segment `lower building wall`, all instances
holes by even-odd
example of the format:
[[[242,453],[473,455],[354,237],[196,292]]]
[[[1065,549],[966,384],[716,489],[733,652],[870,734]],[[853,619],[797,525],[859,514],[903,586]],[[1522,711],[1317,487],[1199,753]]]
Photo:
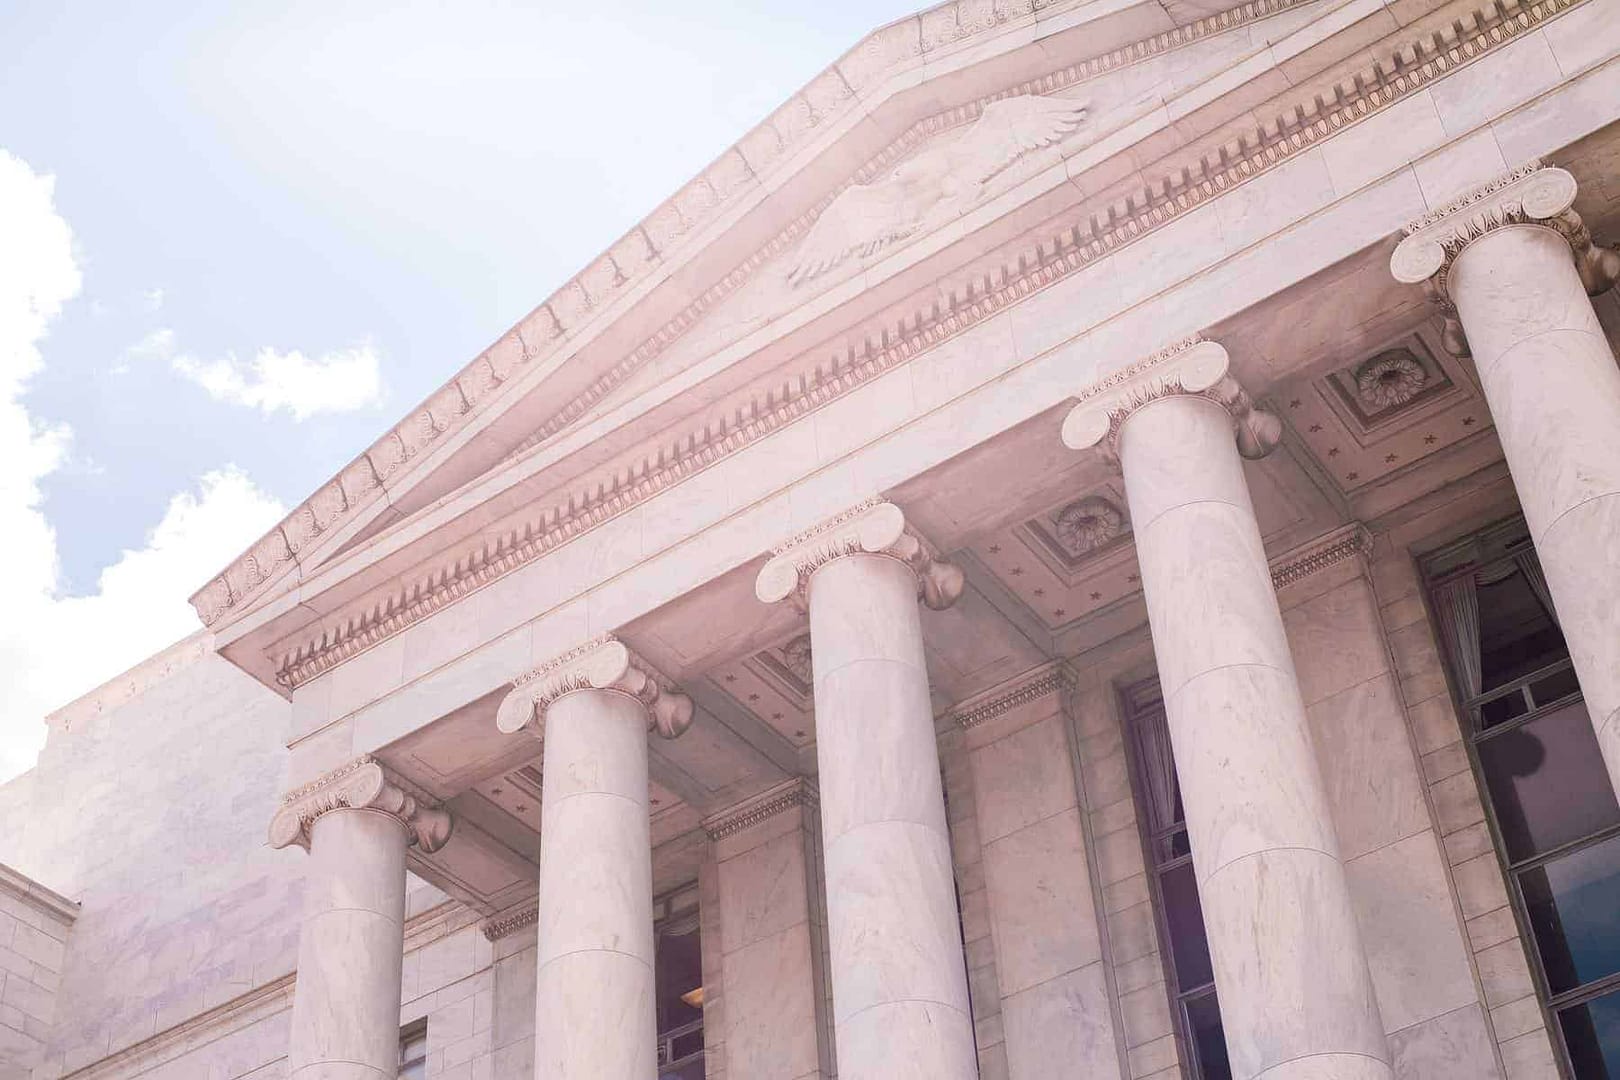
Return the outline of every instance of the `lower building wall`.
[[[0,1080],[23,1080],[41,1060],[58,1010],[59,985],[68,938],[78,907],[47,888],[0,863]]]

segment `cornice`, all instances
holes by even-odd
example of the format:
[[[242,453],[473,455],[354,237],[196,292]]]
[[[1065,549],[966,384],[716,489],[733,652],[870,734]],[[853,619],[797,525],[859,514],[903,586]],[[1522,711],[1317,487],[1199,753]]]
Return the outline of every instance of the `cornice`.
[[[501,396],[500,389],[534,361],[557,354],[597,314],[656,274],[670,249],[733,210],[776,167],[814,139],[884,80],[939,51],[996,33],[1039,12],[1075,7],[1075,0],[955,0],[870,34],[554,294],[395,426],[190,599],[201,620],[209,626],[253,596],[303,550],[371,499],[391,476],[441,436],[462,427]],[[762,267],[800,240],[827,206],[848,187],[866,183],[930,138],[976,119],[991,102],[1013,96],[1050,93],[1302,5],[1313,0],[1254,0],[1108,51],[919,120],[689,303],[547,418],[512,453],[525,453],[572,424],[632,375],[647,366]]]
[[[269,842],[276,849],[294,844],[309,849],[313,824],[323,814],[339,809],[367,809],[387,814],[397,819],[406,832],[410,842],[427,854],[439,850],[450,838],[454,821],[446,810],[427,802],[405,783],[368,755],[363,755],[286,794],[269,827]]]
[[[1261,458],[1277,446],[1281,433],[1281,420],[1255,403],[1230,372],[1230,360],[1226,349],[1214,342],[1194,337],[1161,350],[1081,393],[1080,400],[1065,417],[1062,428],[1063,443],[1075,450],[1100,447],[1109,461],[1118,462],[1120,433],[1125,420],[1144,405],[1167,396],[1183,395],[1205,398],[1221,406],[1231,415],[1238,449],[1244,458]]]
[[[705,818],[702,824],[706,834],[711,841],[719,841],[759,824],[778,814],[800,806],[814,809],[819,805],[819,796],[816,788],[805,778],[799,777],[773,787],[737,805]]]
[[[649,664],[612,636],[604,636],[564,653],[514,680],[514,686],[499,705],[495,724],[502,733],[511,734],[527,728],[542,738],[547,707],[564,695],[580,690],[595,689],[623,694],[638,700],[646,709],[649,729],[668,739],[676,738],[690,728],[695,710],[690,697],[678,691]]]
[[[1380,62],[1341,84],[1331,103],[1299,104],[1304,113],[1285,112],[1218,160],[1204,159],[1196,170],[1166,169],[1158,180],[1108,210],[1105,220],[1089,212],[1071,227],[1030,238],[1025,248],[989,271],[981,265],[955,274],[942,302],[934,303],[935,291],[916,307],[867,327],[860,352],[809,350],[794,361],[800,372],[760,388],[754,401],[700,427],[677,430],[602,481],[585,483],[447,561],[445,565],[354,613],[276,659],[278,683],[292,690],[454,602],[546,555],[639,504],[817,410],[902,363],[957,336],[1024,299],[1063,280],[1414,93],[1443,76],[1516,39],[1585,0],[1538,0],[1515,9],[1480,8],[1467,32],[1442,35],[1439,45],[1412,40],[1398,50],[1416,58],[1395,69]]]
[[[1366,527],[1358,522],[1352,522],[1290,551],[1270,562],[1270,573],[1274,588],[1279,589],[1302,581],[1320,571],[1344,561],[1369,554],[1372,547],[1372,535]]]
[[[64,927],[71,926],[79,914],[80,905],[72,901],[7,865],[0,862],[0,894],[8,895]]]
[[[965,730],[973,728],[998,717],[1018,707],[1070,688],[1074,684],[1071,675],[1061,664],[1052,664],[1015,678],[1010,684],[995,688],[958,706],[947,714],[950,721]]]
[[[906,522],[903,512],[895,504],[871,498],[803,532],[773,550],[773,557],[761,568],[756,581],[756,597],[769,605],[792,596],[805,605],[809,579],[819,567],[839,558],[856,553],[886,555],[904,563],[916,574],[920,597],[931,610],[942,610],[951,606],[961,594],[964,583],[963,571],[944,558]]]
[[[531,900],[526,905],[487,919],[482,924],[482,931],[487,941],[493,942],[523,928],[538,924],[538,903]]]

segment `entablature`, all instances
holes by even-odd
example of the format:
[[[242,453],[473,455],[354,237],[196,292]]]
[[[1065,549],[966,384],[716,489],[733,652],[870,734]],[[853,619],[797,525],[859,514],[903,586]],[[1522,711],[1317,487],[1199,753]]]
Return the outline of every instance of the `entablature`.
[[[1347,5],[1264,47],[1219,77],[1191,87],[1174,110],[1164,103],[1022,179],[930,236],[861,266],[845,258],[827,274],[827,291],[600,413],[583,404],[566,426],[395,523],[379,525],[368,540],[306,571],[284,597],[221,626],[227,656],[288,692],[587,536],[592,546],[632,545],[634,559],[652,559],[680,532],[647,526],[650,516],[674,512],[699,523],[738,512],[775,491],[762,477],[746,492],[716,490],[713,466],[770,444],[796,445],[815,469],[826,469],[859,445],[834,430],[838,410],[861,412],[859,392],[896,375],[924,354],[981,349],[985,338],[1000,337],[1007,353],[990,364],[1005,371],[1182,284],[1220,259],[1234,258],[1327,205],[1292,206],[1262,228],[1242,219],[1255,203],[1247,197],[1233,229],[1209,232],[1208,206],[1311,155],[1329,138],[1423,90],[1426,85],[1575,5],[1579,0],[1543,0],[1514,9],[1489,10],[1425,45],[1413,27],[1383,36],[1378,47],[1326,69],[1355,75],[1307,107],[1295,101],[1311,87],[1269,77],[1353,29],[1363,40],[1378,7]],[[1066,287],[1073,309],[1011,342],[1015,325],[1037,321],[1027,305],[1037,295],[1053,301]],[[573,555],[564,561],[573,573],[610,577],[623,568],[618,552],[605,559]],[[1211,19],[1232,30],[1286,9],[1258,2]],[[1215,245],[1176,264],[1168,226]],[[1194,118],[1209,109],[1236,117],[1198,136]],[[1255,123],[1259,90],[1276,123]],[[1123,272],[1130,280],[1100,281],[1104,261]],[[898,412],[882,430],[898,430],[916,417]],[[1393,225],[1364,234],[1363,244],[1393,231]],[[905,477],[892,475],[866,487],[875,491]],[[1137,166],[1141,155],[1162,152],[1150,167]],[[693,517],[692,500],[713,504]],[[1074,295],[1083,282],[1099,295]],[[798,474],[779,474],[784,489]]]

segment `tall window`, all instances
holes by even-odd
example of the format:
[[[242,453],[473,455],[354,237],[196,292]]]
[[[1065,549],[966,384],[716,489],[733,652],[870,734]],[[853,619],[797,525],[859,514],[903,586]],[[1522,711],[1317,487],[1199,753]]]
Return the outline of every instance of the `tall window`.
[[[1445,649],[1453,691],[1465,717],[1467,739],[1516,913],[1531,945],[1531,964],[1565,1070],[1577,1080],[1620,1079],[1620,814],[1539,563],[1522,521],[1516,520],[1480,533],[1430,558],[1424,566],[1434,618]]]
[[[403,1029],[400,1034],[400,1061],[398,1071],[398,1080],[425,1080],[425,1065],[427,1053],[427,1021],[423,1019],[412,1024]]]
[[[695,888],[660,900],[658,906],[660,914],[655,931],[655,1001],[658,1042],[658,1080],[705,1080],[701,938]]]
[[[1179,786],[1171,749],[1166,714],[1156,679],[1127,690],[1124,699],[1134,791],[1151,892],[1163,946],[1166,971],[1176,1005],[1176,1025],[1190,1076],[1196,1080],[1231,1080],[1229,1066]]]

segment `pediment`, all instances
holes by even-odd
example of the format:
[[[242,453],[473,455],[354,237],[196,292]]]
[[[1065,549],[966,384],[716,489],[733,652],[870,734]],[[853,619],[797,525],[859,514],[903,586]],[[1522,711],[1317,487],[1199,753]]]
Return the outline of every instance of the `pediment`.
[[[930,346],[975,307],[995,306],[1093,261],[1282,159],[1307,135],[1367,106],[1341,92],[1329,103],[1316,93],[1316,116],[1256,123],[1257,103],[1314,92],[1271,68],[1266,45],[1320,18],[1332,0],[1258,0],[1214,12],[1147,3],[1105,13],[1097,0],[1036,4],[1010,16],[1002,6],[960,0],[883,29],[863,41],[450,380],[192,599],[203,620],[218,631],[249,620],[279,620],[295,601],[317,615],[358,625],[390,619],[394,597],[351,618],[343,612],[365,592],[364,583],[330,588],[331,597],[314,603],[300,585],[391,537],[378,579],[409,571],[439,582],[482,572],[537,535],[566,538],[612,515],[614,506],[757,428],[768,429],[790,399],[813,405],[881,368],[882,355]],[[1353,84],[1364,101],[1385,90],[1377,76]],[[277,661],[283,674],[308,658],[299,646]],[[524,476],[485,500],[494,476]],[[512,522],[544,496],[533,525]],[[454,527],[439,527],[450,505],[463,508]],[[1325,72],[1341,61],[1331,48],[1316,65]]]

